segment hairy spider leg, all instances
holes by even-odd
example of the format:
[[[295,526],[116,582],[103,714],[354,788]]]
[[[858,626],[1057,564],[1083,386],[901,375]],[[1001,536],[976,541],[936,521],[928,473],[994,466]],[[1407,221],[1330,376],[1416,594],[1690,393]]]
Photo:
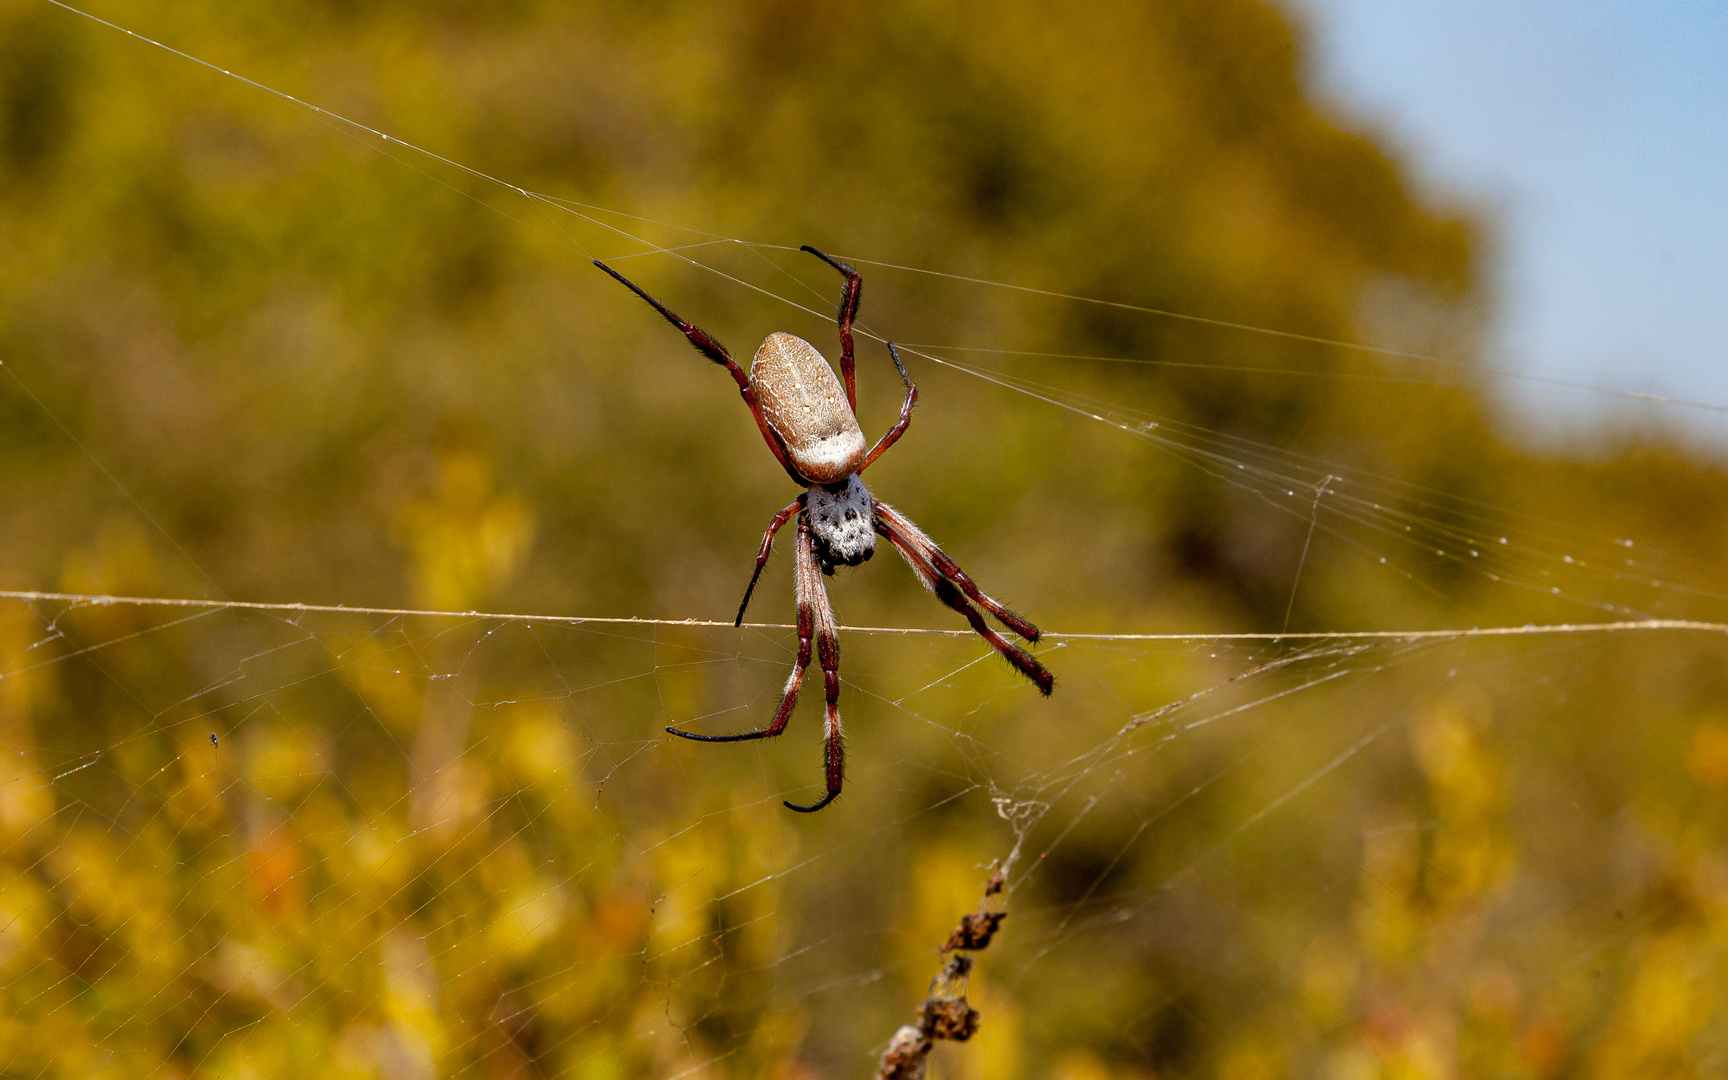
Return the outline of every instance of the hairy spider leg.
[[[826,592],[806,514],[800,517],[795,574],[800,631],[800,668],[794,678],[802,680],[802,669],[809,661],[808,626],[814,628],[818,658],[824,675],[825,693],[825,769],[826,795],[815,803],[804,807],[785,800],[784,806],[801,813],[813,813],[829,805],[841,792],[844,770],[842,725],[839,710],[839,643],[836,624]],[[782,727],[790,714],[797,694],[797,682],[791,682],[775,723]]]
[[[770,556],[774,537],[790,518],[804,507],[807,499],[807,494],[801,494],[793,502],[779,512],[771,521],[762,539],[752,576],[740,606],[734,626],[740,626],[760,576]]]
[[[918,398],[917,387],[910,378],[893,343],[886,342],[887,347],[906,388],[907,394],[902,406],[899,418],[868,453],[864,461],[859,467],[859,474],[897,442],[907,429],[911,421],[913,408]]]
[[[846,280],[837,318],[842,349],[841,362],[841,372],[849,406],[855,415],[857,410],[854,342],[852,332],[852,326],[861,298],[861,278],[852,267],[836,260],[811,245],[803,245],[801,249],[818,257],[844,275]]]
[[[747,374],[720,343],[705,331],[679,318],[664,305],[622,275],[598,260],[593,260],[594,264],[645,301],[682,332],[696,349],[711,360],[727,368],[739,387],[742,398],[754,417],[765,441],[778,461],[793,480],[801,486],[806,484],[794,468],[788,453],[779,436],[768,423]]]
[[[776,737],[783,732],[794,709],[804,676],[812,657],[812,643],[818,629],[818,610],[809,597],[813,594],[822,598],[821,610],[827,611],[826,597],[821,587],[820,572],[815,566],[814,550],[809,540],[808,515],[801,515],[797,531],[794,580],[796,595],[799,643],[794,667],[785,687],[782,700],[770,725],[761,729],[725,735],[708,735],[688,732],[669,727],[665,729],[669,734],[694,741],[715,742],[734,742]],[[834,633],[832,616],[827,617],[828,634]],[[806,574],[807,551],[812,570]]]
[[[1053,690],[1054,678],[1035,658],[991,628],[966,596],[972,593],[984,597],[969,580],[965,586],[947,576],[943,568],[952,567],[957,573],[959,568],[914,525],[889,507],[876,502],[876,528],[904,557],[922,583],[942,601],[965,617],[973,630],[1038,687],[1042,694],[1049,696]],[[1005,612],[1027,629],[1036,633],[1036,627],[984,596],[994,615],[998,610]]]
[[[981,591],[972,578],[925,533],[914,523],[892,507],[876,502],[878,516],[884,517],[911,544],[920,551],[921,555],[938,574],[959,588],[972,602],[982,607],[1015,633],[1030,642],[1038,642],[1042,632],[1031,622]]]

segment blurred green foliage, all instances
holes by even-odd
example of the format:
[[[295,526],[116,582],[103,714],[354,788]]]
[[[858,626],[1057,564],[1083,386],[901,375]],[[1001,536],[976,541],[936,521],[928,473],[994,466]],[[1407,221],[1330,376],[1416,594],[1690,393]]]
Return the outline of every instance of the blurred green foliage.
[[[729,618],[766,518],[790,495],[726,380],[582,256],[605,256],[742,354],[775,328],[832,348],[833,274],[806,256],[728,244],[695,256],[817,310],[812,315],[645,249],[704,239],[653,221],[1203,317],[1183,320],[867,265],[862,325],[933,353],[1144,415],[1208,448],[1205,459],[911,355],[924,396],[909,436],[872,471],[872,487],[935,534],[978,580],[1054,631],[1413,629],[1647,615],[1720,619],[1727,477],[1652,429],[1536,440],[1471,368],[1395,360],[1314,339],[1468,358],[1491,308],[1484,227],[1307,94],[1301,34],[1268,3],[368,3],[100,5],[97,14],[515,184],[620,213],[564,214],[363,136],[35,0],[0,1],[0,588],[590,615]],[[971,981],[984,1032],[934,1062],[948,1077],[1685,1076],[1720,1072],[1728,1046],[1720,998],[1728,923],[1728,716],[1719,636],[1597,636],[1347,649],[1217,688],[1207,725],[1159,717],[1117,738],[1126,721],[1258,666],[1290,646],[1070,642],[1045,652],[1062,682],[1046,704],[962,641],[847,635],[848,797],[809,821],[776,805],[816,776],[813,724],[760,751],[669,743],[666,723],[743,728],[765,714],[785,673],[787,637],[692,628],[574,628],[482,620],[180,611],[0,601],[0,1071],[15,1076],[861,1076],[939,965],[935,950],[1012,841],[998,808],[1043,806],[1004,932]],[[845,622],[950,626],[907,573],[880,560],[832,582]],[[900,388],[877,345],[861,342],[860,415],[871,432],[892,419]],[[1378,518],[1328,504],[1329,477],[1379,484]],[[1286,474],[1298,513],[1226,473],[1252,465]],[[762,619],[787,617],[784,554],[757,600]],[[1520,558],[1518,579],[1472,565],[1499,544]]]

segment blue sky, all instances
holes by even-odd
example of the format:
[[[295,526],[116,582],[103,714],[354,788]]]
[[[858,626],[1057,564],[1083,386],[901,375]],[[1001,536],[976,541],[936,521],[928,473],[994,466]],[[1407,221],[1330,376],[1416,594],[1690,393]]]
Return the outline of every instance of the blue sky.
[[[1728,0],[1654,3],[1590,0],[1497,3],[1483,0],[1290,0],[1309,17],[1316,83],[1341,111],[1364,120],[1400,149],[1433,188],[1489,206],[1498,228],[1499,309],[1490,361],[1533,374],[1728,405]],[[1525,384],[1517,389],[1518,401],[1556,420],[1597,414],[1614,400]],[[1633,405],[1643,420],[1692,428],[1728,446],[1728,423],[1687,410]]]

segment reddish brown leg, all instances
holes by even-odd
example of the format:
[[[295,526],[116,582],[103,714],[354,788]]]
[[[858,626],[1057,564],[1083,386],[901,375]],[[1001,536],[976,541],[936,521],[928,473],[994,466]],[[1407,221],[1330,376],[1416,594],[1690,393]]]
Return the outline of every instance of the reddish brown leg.
[[[801,510],[805,504],[807,496],[803,494],[776,515],[772,520],[762,539],[752,576],[743,598],[734,626],[741,626],[744,615],[760,576],[770,556],[773,540],[776,534],[794,514]]]
[[[640,297],[682,332],[696,349],[711,360],[726,367],[739,387],[742,398],[752,414],[766,443],[791,478],[802,486],[805,482],[798,475],[780,438],[766,420],[748,376],[721,344],[705,331],[682,320],[662,304],[632,282],[599,260],[594,260],[594,264]]]
[[[1011,630],[1028,641],[1037,642],[1042,632],[1032,623],[982,592],[968,575],[917,526],[893,508],[878,501],[875,505],[879,520],[884,521],[910,543],[939,575],[959,588],[969,599],[989,612]]]
[[[826,794],[817,802],[807,806],[784,802],[788,808],[801,813],[813,813],[829,805],[841,792],[844,770],[841,717],[839,711],[839,644],[836,624],[825,590],[819,565],[805,519],[801,519],[797,567],[801,635],[806,611],[813,617],[819,660],[824,674],[825,694],[825,770]],[[789,700],[782,708],[789,715],[791,706]],[[807,656],[801,644],[800,657],[807,662]]]
[[[882,437],[869,452],[865,460],[857,471],[861,473],[888,449],[893,446],[909,427],[913,408],[917,400],[917,388],[910,378],[892,342],[886,342],[888,349],[907,390],[907,396],[903,403],[898,421]]]
[[[812,657],[812,642],[823,620],[820,615],[828,609],[809,536],[808,518],[800,517],[796,540],[797,547],[795,577],[799,642],[795,665],[784,690],[782,700],[769,727],[752,731],[723,735],[705,735],[687,732],[668,727],[667,733],[696,741],[719,742],[745,741],[778,736],[782,733],[793,711],[804,676]],[[831,635],[833,621],[831,613],[825,618]],[[819,601],[812,601],[811,587]]]
[[[852,326],[861,297],[861,278],[853,268],[832,258],[811,245],[804,245],[801,249],[820,258],[845,276],[846,280],[838,315],[839,333],[842,347],[841,372],[850,409],[856,414],[855,365],[854,345]]]
[[[957,572],[958,568],[918,528],[879,501],[876,505],[876,528],[904,557],[923,584],[948,606],[959,612],[966,618],[972,629],[1048,696],[1053,690],[1054,676],[1028,653],[1002,636],[987,624],[967,596],[983,597],[973,585],[969,588],[948,576],[931,556],[938,556]],[[985,597],[994,615],[999,608],[1035,634],[1037,629],[1018,616]]]

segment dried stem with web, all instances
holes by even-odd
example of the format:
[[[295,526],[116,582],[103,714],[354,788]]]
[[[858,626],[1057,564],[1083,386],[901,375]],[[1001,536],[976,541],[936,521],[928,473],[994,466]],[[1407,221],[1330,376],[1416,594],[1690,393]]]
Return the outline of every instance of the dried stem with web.
[[[1005,868],[997,867],[986,884],[980,909],[963,916],[940,950],[950,955],[931,983],[928,996],[918,1010],[918,1023],[901,1026],[892,1036],[879,1064],[878,1080],[922,1080],[930,1054],[937,1040],[966,1041],[979,1030],[980,1014],[968,1004],[965,995],[974,953],[987,948],[1008,912],[1001,910]]]

